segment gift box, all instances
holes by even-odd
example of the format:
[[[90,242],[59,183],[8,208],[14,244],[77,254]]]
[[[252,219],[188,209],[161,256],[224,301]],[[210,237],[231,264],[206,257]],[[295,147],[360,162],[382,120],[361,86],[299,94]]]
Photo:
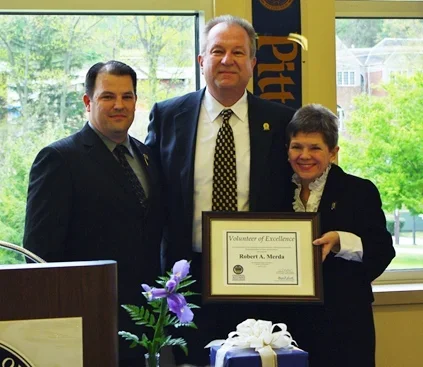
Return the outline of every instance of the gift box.
[[[261,367],[261,359],[259,353],[252,348],[244,349],[238,349],[234,348],[226,352],[224,359],[224,367]],[[283,348],[273,350],[277,355],[278,367],[308,367],[308,353],[295,347],[289,349]],[[216,354],[220,347],[218,346],[213,346],[210,350],[210,363],[212,367],[215,367]]]

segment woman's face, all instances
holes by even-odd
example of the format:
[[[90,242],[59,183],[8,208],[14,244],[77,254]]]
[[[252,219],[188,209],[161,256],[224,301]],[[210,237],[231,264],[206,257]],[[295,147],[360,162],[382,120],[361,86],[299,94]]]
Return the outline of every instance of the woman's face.
[[[301,180],[303,185],[307,185],[322,175],[327,168],[329,164],[335,160],[335,156],[339,149],[338,145],[331,151],[323,139],[323,135],[320,133],[300,133],[292,137],[289,145],[288,152],[289,161],[294,171],[297,173]]]

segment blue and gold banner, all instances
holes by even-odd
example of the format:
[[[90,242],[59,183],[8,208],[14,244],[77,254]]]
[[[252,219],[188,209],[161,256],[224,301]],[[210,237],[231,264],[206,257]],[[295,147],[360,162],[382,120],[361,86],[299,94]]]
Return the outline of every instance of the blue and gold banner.
[[[302,99],[301,90],[301,45],[287,38],[290,33],[301,34],[301,23],[300,0],[252,0],[252,13],[253,25],[257,33],[257,63],[254,73],[254,94],[262,98],[276,101],[294,108],[300,108]]]

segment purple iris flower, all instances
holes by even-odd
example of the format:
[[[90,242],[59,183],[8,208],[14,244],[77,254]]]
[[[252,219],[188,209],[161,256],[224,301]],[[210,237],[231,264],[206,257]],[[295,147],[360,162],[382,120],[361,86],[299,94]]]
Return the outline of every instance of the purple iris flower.
[[[166,289],[169,293],[173,293],[176,289],[176,288],[179,283],[176,279],[172,276],[170,280],[168,281],[167,282],[165,287]]]
[[[188,261],[186,260],[180,260],[175,263],[172,270],[173,274],[173,276],[179,280],[179,281],[184,278],[188,275],[190,269],[190,265]]]
[[[188,275],[190,267],[190,264],[185,260],[180,260],[174,264],[172,271],[173,274],[169,280],[166,284],[166,288],[169,293],[173,293],[176,289],[182,279],[183,279]]]
[[[142,288],[143,288],[145,292],[143,292],[143,293],[149,301],[166,297],[168,293],[166,290],[167,289],[159,288],[152,288],[150,287],[146,284],[142,284]]]
[[[168,306],[171,311],[176,314],[178,318],[181,323],[187,323],[192,321],[193,319],[193,313],[189,307],[188,308],[187,303],[184,296],[180,294],[176,293],[172,293],[174,294],[170,294],[167,298]]]
[[[181,294],[175,292],[181,280],[188,276],[190,265],[186,260],[181,260],[175,263],[172,270],[173,274],[166,284],[164,288],[152,288],[146,284],[141,284],[144,291],[143,293],[148,300],[149,301],[166,297],[169,309],[171,311],[176,314],[181,323],[190,323],[193,319],[193,313],[188,306],[184,296]]]

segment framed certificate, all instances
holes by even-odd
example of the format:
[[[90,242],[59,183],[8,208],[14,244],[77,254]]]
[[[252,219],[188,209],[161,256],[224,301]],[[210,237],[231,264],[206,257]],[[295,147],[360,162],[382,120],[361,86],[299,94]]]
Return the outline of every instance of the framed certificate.
[[[203,212],[202,222],[203,226],[203,302],[254,301],[271,301],[295,303],[312,302],[319,303],[323,302],[321,263],[321,248],[312,244],[313,240],[319,237],[319,213],[267,213],[245,212]]]

